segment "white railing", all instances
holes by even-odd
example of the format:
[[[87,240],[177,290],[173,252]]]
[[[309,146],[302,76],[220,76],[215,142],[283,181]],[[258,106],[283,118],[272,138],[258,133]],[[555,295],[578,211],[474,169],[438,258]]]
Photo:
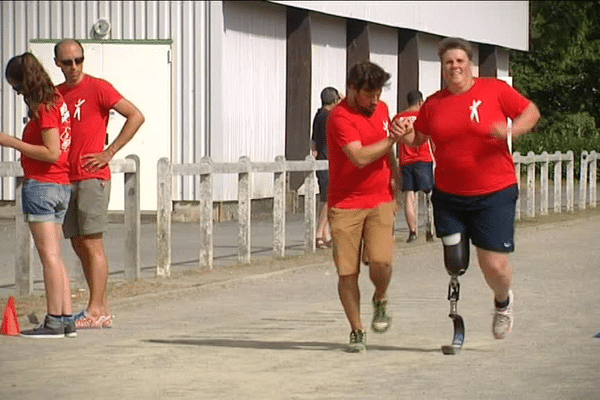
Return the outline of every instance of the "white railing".
[[[273,254],[280,257],[285,257],[285,232],[286,186],[288,172],[308,172],[305,182],[305,205],[304,209],[305,221],[305,250],[315,252],[316,226],[316,176],[315,171],[328,169],[328,160],[317,160],[312,156],[307,156],[304,161],[286,161],[283,156],[277,156],[274,162],[251,162],[248,157],[241,157],[238,162],[222,163],[213,163],[209,157],[204,157],[200,163],[188,164],[173,164],[165,157],[158,161],[157,259],[157,276],[170,276],[171,268],[171,219],[172,209],[171,184],[173,176],[200,176],[199,221],[200,225],[199,252],[199,267],[213,268],[213,209],[212,178],[213,174],[238,174],[238,262],[247,263],[251,261],[251,201],[250,174],[255,173],[273,173],[274,179],[273,224]]]
[[[520,190],[520,194],[516,209],[516,219],[521,221],[521,198],[526,197],[526,211],[524,215],[528,218],[532,218],[536,215],[547,215],[549,211],[549,172],[552,165],[554,172],[553,181],[553,213],[559,213],[563,211],[563,196],[565,197],[566,203],[565,211],[570,212],[574,211],[574,196],[575,190],[574,167],[574,156],[572,151],[568,151],[565,155],[559,152],[552,154],[545,152],[539,155],[530,152],[526,155],[521,155],[517,152],[513,153],[513,158],[517,174],[517,178]],[[588,152],[583,150],[580,161],[579,199],[579,209],[583,210],[588,206],[595,208],[597,204],[597,164],[598,154],[594,151]],[[526,176],[525,189],[521,183],[521,165],[526,167]],[[539,207],[536,211],[536,193],[540,195]],[[566,171],[566,180],[563,179],[563,170]],[[539,180],[535,179],[539,168]]]
[[[305,251],[315,251],[316,212],[315,171],[328,169],[328,160],[316,160],[310,155],[303,161],[287,161],[279,155],[274,162],[251,162],[248,157],[241,157],[238,162],[220,163],[213,163],[209,157],[204,157],[201,162],[189,164],[172,164],[167,158],[159,159],[158,164],[157,259],[156,275],[162,277],[171,276],[171,218],[173,206],[172,191],[172,179],[176,176],[200,176],[199,222],[200,226],[199,249],[199,267],[213,268],[213,205],[212,178],[214,174],[238,174],[238,262],[249,263],[251,259],[251,200],[250,175],[254,173],[273,173],[274,178],[273,227],[274,236],[273,245],[274,256],[285,257],[285,231],[286,189],[287,173],[297,171],[308,173],[305,182]],[[563,212],[562,197],[566,197],[566,211],[574,211],[574,154],[570,151],[565,154],[557,153],[550,155],[545,152],[538,156],[531,152],[525,156],[516,152],[512,155],[518,172],[523,165],[527,168],[525,190],[521,186],[521,175],[517,174],[521,195],[517,203],[516,218],[521,220],[521,197],[527,200],[526,217],[534,217],[536,213],[536,192],[540,195],[539,215],[548,214],[549,192],[549,175],[551,162],[554,172],[553,184],[554,190],[554,201],[553,212],[558,213]],[[589,207],[596,207],[596,167],[597,153],[584,151],[581,157],[581,177],[579,195],[579,208],[584,209],[587,203],[586,196],[589,191]],[[540,164],[539,189],[536,185],[536,164]],[[566,182],[563,186],[563,169],[566,170]]]
[[[137,279],[141,278],[140,267],[140,202],[139,191],[140,187],[139,176],[139,159],[137,155],[130,155],[122,160],[111,160],[110,165],[112,173],[124,173],[124,222],[126,231],[124,247],[125,251],[124,270],[126,279]],[[33,242],[31,234],[23,215],[21,191],[23,180],[23,171],[19,162],[0,162],[0,178],[16,177],[15,196],[16,211],[15,216],[16,242],[15,263],[15,290],[18,295],[27,295],[33,293]]]

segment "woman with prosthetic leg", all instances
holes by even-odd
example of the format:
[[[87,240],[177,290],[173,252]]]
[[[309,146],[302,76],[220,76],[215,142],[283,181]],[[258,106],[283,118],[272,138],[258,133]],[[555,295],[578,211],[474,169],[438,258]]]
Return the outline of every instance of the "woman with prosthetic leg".
[[[402,142],[412,146],[418,146],[429,138],[434,146],[434,157],[436,161],[435,180],[432,196],[436,234],[443,241],[445,266],[450,276],[448,298],[451,304],[450,316],[454,323],[455,332],[452,344],[443,348],[445,354],[455,354],[464,341],[464,323],[457,311],[460,286],[457,278],[466,271],[469,261],[469,241],[475,246],[478,262],[485,279],[494,295],[495,312],[492,323],[492,331],[495,339],[502,339],[511,331],[513,323],[513,297],[510,289],[512,274],[507,255],[514,250],[514,221],[516,201],[518,196],[517,180],[510,148],[510,141],[530,132],[540,118],[538,107],[503,81],[493,78],[477,78],[473,76],[473,49],[467,41],[457,38],[446,38],[438,44],[438,53],[442,66],[442,74],[446,87],[427,98],[414,122],[408,120],[392,122],[391,132],[402,136]]]

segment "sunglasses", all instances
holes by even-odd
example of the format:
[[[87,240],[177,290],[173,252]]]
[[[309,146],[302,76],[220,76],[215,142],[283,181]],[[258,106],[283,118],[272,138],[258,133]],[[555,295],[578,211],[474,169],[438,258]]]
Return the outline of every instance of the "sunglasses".
[[[19,84],[11,87],[18,93],[22,92],[23,90],[23,85]]]
[[[80,65],[83,63],[84,59],[84,56],[73,59],[66,59],[60,60],[60,63],[64,66],[66,67],[71,66],[74,64],[76,65]]]

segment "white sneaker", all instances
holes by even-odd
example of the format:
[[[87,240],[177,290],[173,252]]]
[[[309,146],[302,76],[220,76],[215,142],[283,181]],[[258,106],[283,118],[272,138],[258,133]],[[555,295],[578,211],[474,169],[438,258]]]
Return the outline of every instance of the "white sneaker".
[[[507,307],[501,309],[497,308],[495,310],[492,326],[492,330],[493,334],[496,339],[504,339],[506,335],[510,333],[512,329],[513,323],[513,304],[514,300],[512,291],[509,289],[509,303]]]

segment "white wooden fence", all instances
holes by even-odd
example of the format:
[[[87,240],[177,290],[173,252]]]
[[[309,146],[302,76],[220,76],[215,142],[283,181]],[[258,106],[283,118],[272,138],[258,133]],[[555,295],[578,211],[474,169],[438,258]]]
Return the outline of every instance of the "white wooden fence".
[[[549,210],[549,173],[551,164],[554,170],[553,179],[553,213],[559,213],[563,211],[563,195],[566,200],[565,211],[570,212],[574,211],[574,196],[575,190],[574,167],[574,156],[571,150],[564,154],[557,152],[551,155],[544,151],[540,156],[530,152],[526,155],[521,155],[517,152],[513,153],[513,157],[520,189],[520,194],[516,209],[516,219],[521,221],[521,202],[524,196],[526,203],[526,218],[532,218],[536,215],[547,215]],[[597,166],[598,154],[594,151],[588,152],[583,150],[580,161],[579,200],[579,209],[583,211],[588,205],[594,209],[597,205]],[[526,175],[525,189],[521,183],[521,165],[526,167]],[[540,197],[539,206],[537,208],[536,195],[539,191]],[[562,178],[564,169],[566,173],[566,180]],[[539,180],[535,179],[539,168]]]
[[[160,277],[171,276],[171,247],[172,181],[175,176],[199,176],[201,191],[199,210],[200,235],[198,239],[199,249],[199,267],[213,268],[213,209],[212,180],[213,174],[233,173],[238,175],[238,260],[244,263],[251,262],[251,173],[273,173],[274,181],[273,232],[273,254],[284,258],[286,226],[285,222],[287,173],[292,172],[308,172],[305,181],[305,229],[304,240],[306,252],[314,252],[316,235],[316,171],[328,169],[328,160],[316,160],[310,155],[303,161],[287,161],[279,155],[274,162],[251,162],[248,157],[241,157],[238,162],[226,163],[214,163],[206,156],[200,163],[188,164],[172,164],[166,157],[158,161],[158,187],[156,275]],[[574,159],[573,152],[535,155],[532,151],[528,155],[512,154],[518,172],[525,167],[526,187],[521,186],[521,174],[517,174],[520,190],[515,219],[521,219],[521,200],[526,199],[526,218],[549,214],[549,170],[553,168],[553,213],[574,212],[575,196]],[[140,279],[140,206],[139,157],[131,155],[124,160],[113,160],[110,165],[113,173],[123,173],[125,185],[124,196],[124,216],[126,233],[124,270],[126,279]],[[33,276],[32,265],[33,245],[30,233],[21,211],[21,191],[23,172],[18,162],[0,162],[0,177],[15,177],[17,181],[15,197],[17,208],[15,221],[16,229],[15,284],[17,294],[31,294],[33,289]],[[584,151],[581,155],[578,206],[580,210],[597,206],[597,153]],[[535,201],[538,192],[540,197],[539,202]],[[563,196],[566,202],[563,208]],[[566,179],[562,178],[565,170]]]
[[[171,274],[171,218],[172,210],[171,183],[174,176],[200,176],[200,196],[199,213],[200,235],[198,242],[199,246],[199,267],[213,269],[213,239],[212,178],[213,174],[233,173],[238,175],[238,262],[249,263],[251,259],[251,201],[250,174],[262,172],[274,173],[274,190],[273,229],[274,233],[273,252],[278,257],[285,257],[285,210],[287,173],[294,171],[308,172],[305,182],[305,249],[309,252],[315,252],[316,210],[315,171],[328,169],[328,160],[316,160],[311,156],[307,156],[305,161],[286,161],[283,156],[278,156],[274,162],[251,162],[248,157],[241,157],[238,162],[222,163],[213,163],[209,157],[204,157],[200,163],[186,164],[172,164],[166,157],[158,160],[157,261],[157,276],[166,277]],[[548,173],[552,162],[554,171],[554,213],[563,212],[562,197],[566,196],[566,212],[573,211],[574,197],[574,154],[570,151],[565,154],[557,153],[549,155],[545,152],[538,156],[531,152],[525,156],[516,152],[512,155],[518,172],[523,165],[527,168],[526,177],[526,187],[524,192],[520,182],[521,176],[517,174],[521,194],[517,203],[516,218],[521,220],[521,202],[524,193],[527,203],[526,217],[534,217],[536,213],[536,192],[540,192],[540,203],[538,215],[548,214],[549,184]],[[589,197],[589,207],[596,207],[596,167],[597,153],[584,151],[581,157],[581,176],[585,178],[579,182],[579,208],[583,210]],[[536,164],[540,166],[539,187],[536,187]],[[563,186],[563,169],[566,169],[566,182]]]
[[[171,215],[172,209],[171,184],[173,176],[192,175],[200,175],[200,193],[199,216],[200,231],[199,244],[199,267],[213,268],[213,239],[212,178],[213,174],[233,173],[238,175],[238,261],[244,263],[251,262],[251,199],[250,174],[255,173],[274,173],[273,232],[274,233],[273,252],[276,256],[285,257],[285,223],[287,172],[308,172],[304,185],[305,189],[305,250],[315,252],[316,228],[316,193],[315,189],[316,179],[315,171],[328,169],[328,160],[317,160],[312,156],[307,156],[304,161],[286,161],[283,156],[277,156],[274,162],[251,162],[249,158],[244,156],[238,162],[222,163],[213,163],[209,157],[204,157],[200,163],[188,164],[171,164],[167,158],[163,158],[158,161],[157,244],[157,276],[170,276],[171,268]]]
[[[139,157],[135,155],[129,155],[123,160],[111,160],[110,165],[112,173],[124,173],[124,223],[126,231],[124,247],[125,251],[124,270],[126,279],[137,279],[141,278],[140,267],[140,201],[139,192],[140,188],[139,175]],[[0,177],[16,177],[15,198],[16,209],[15,218],[16,240],[15,246],[16,250],[15,257],[15,290],[18,295],[27,295],[33,293],[33,242],[30,231],[23,215],[22,208],[21,191],[23,180],[23,171],[19,162],[0,162]]]

